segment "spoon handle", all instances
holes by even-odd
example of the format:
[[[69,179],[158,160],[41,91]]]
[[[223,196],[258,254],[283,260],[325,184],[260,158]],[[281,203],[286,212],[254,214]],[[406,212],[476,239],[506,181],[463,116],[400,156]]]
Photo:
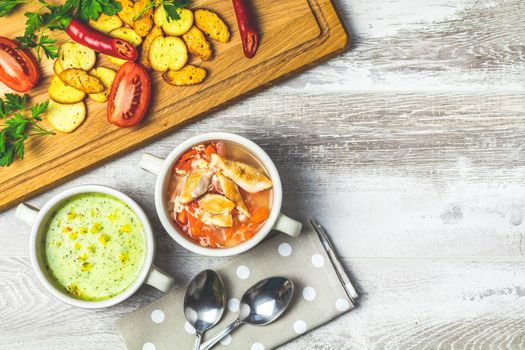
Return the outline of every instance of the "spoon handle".
[[[201,342],[202,337],[202,333],[198,333],[198,331],[195,335],[195,341],[194,348],[192,349],[196,350],[199,350]]]
[[[223,338],[242,324],[239,319],[236,319],[236,320],[223,330],[211,339],[205,342],[200,348],[200,350],[208,350],[210,349]]]

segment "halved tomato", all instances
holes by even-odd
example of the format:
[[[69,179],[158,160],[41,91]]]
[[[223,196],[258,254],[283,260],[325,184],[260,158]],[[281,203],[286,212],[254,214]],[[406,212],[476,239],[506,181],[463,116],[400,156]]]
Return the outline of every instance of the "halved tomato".
[[[107,113],[108,122],[120,127],[129,127],[138,124],[142,119],[147,109],[150,100],[151,88],[150,78],[148,73],[144,67],[131,61],[128,61],[120,67],[113,82],[108,100]]]
[[[19,48],[17,43],[14,41],[5,37],[0,37],[0,81],[2,82],[10,88],[18,92],[28,92],[38,81],[40,76],[38,67],[36,62],[32,55],[27,50]]]

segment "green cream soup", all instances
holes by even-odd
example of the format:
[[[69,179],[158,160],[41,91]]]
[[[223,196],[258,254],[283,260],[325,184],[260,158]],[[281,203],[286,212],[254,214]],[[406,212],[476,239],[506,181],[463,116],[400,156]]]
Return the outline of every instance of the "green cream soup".
[[[128,288],[136,279],[143,265],[146,251],[144,230],[142,224],[133,210],[123,202],[112,196],[96,193],[86,193],[71,198],[53,213],[49,221],[44,242],[46,266],[52,278],[70,294],[77,298],[85,300],[101,300],[110,298],[119,294]]]

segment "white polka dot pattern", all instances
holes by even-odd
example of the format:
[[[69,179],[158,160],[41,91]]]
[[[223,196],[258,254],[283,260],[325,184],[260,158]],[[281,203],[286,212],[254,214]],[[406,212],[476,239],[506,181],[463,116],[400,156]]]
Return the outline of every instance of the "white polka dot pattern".
[[[305,322],[301,320],[298,320],[294,322],[293,327],[294,331],[298,334],[301,334],[307,331],[307,326]]]
[[[244,280],[250,277],[250,271],[248,267],[244,265],[241,265],[237,268],[236,273],[238,277],[239,278]]]
[[[304,299],[308,301],[313,301],[316,297],[316,292],[314,288],[312,287],[305,287],[302,294]]]
[[[292,253],[292,248],[290,244],[285,242],[282,242],[278,247],[278,251],[281,256],[286,257],[290,256]]]
[[[324,264],[324,257],[320,254],[314,254],[311,259],[312,264],[316,267],[319,268],[323,266]]]
[[[152,310],[151,317],[152,321],[157,324],[158,324],[162,323],[165,319],[165,315],[163,311],[158,309],[157,309],[153,311]]]
[[[227,304],[228,310],[235,313],[236,312],[239,310],[240,301],[239,300],[235,298],[232,298],[228,300]]]
[[[346,311],[350,308],[350,304],[349,303],[346,299],[340,298],[336,300],[335,305],[335,306],[337,310],[342,312]]]
[[[156,348],[154,344],[150,342],[148,342],[143,345],[142,350],[156,350]]]
[[[184,327],[185,331],[189,334],[195,334],[196,332],[194,328],[189,322],[185,322]]]
[[[265,350],[265,348],[263,344],[256,342],[258,343],[253,343],[251,346],[250,350]]]

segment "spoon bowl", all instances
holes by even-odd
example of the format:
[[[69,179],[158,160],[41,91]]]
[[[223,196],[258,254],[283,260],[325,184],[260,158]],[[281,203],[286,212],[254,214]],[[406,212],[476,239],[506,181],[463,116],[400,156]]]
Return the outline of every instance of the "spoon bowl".
[[[222,316],[225,308],[226,302],[225,290],[224,285],[219,275],[214,270],[205,270],[196,275],[187,288],[184,300],[184,312],[187,320],[194,328],[196,332],[196,341],[194,349],[199,349],[200,344],[203,332],[209,329],[218,323]]]
[[[255,284],[246,291],[241,300],[239,318],[241,322],[259,326],[266,325],[277,319],[286,309],[292,298],[294,287],[292,281],[283,277],[273,277],[261,281]]]
[[[228,334],[243,324],[249,324],[259,326],[264,326],[278,319],[288,307],[292,298],[294,290],[294,286],[292,281],[284,277],[271,277],[255,284],[246,291],[241,299],[239,314],[238,318],[226,328],[201,346],[199,350],[207,350],[211,348]]]

